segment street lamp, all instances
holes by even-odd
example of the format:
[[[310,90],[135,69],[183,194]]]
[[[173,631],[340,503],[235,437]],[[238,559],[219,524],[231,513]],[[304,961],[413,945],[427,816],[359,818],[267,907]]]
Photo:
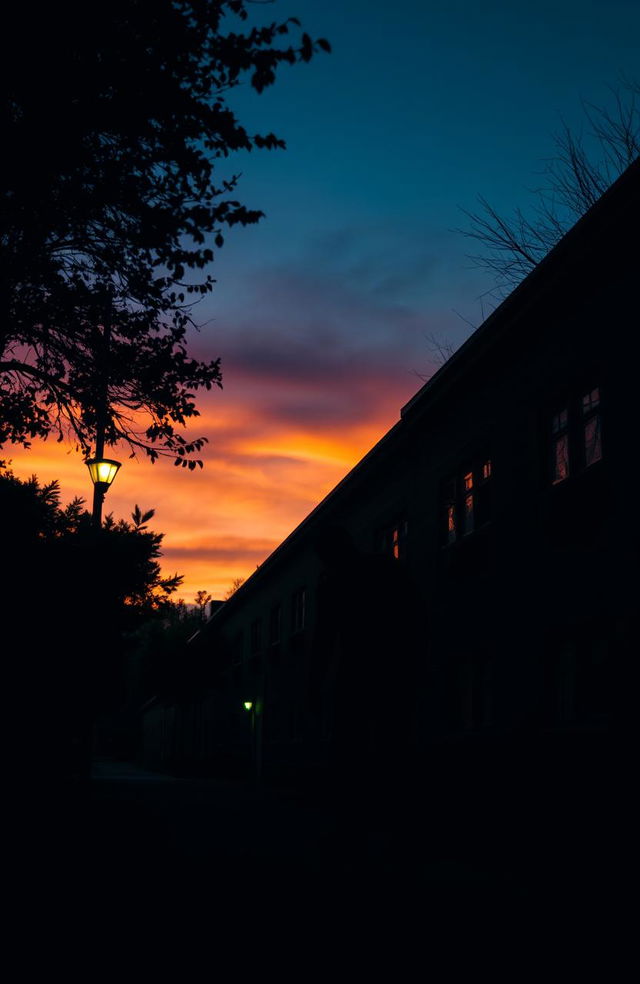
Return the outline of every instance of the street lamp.
[[[94,525],[100,529],[101,523],[102,506],[105,495],[113,481],[121,465],[118,461],[101,457],[97,457],[86,461],[92,481],[94,485],[93,516]]]

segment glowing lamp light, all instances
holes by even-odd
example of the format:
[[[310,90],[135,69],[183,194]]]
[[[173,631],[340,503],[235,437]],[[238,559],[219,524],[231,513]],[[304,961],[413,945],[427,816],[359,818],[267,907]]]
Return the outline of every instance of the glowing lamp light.
[[[95,485],[100,485],[108,487],[111,485],[121,465],[118,461],[102,458],[86,460],[86,464],[89,470],[92,481]]]
[[[253,706],[253,702],[251,701],[245,701],[244,700],[243,705],[246,711],[251,711],[251,710]]]

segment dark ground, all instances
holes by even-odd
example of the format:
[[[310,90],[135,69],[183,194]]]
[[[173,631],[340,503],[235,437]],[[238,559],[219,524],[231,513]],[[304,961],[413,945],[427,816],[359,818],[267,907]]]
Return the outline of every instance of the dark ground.
[[[510,843],[502,850],[493,838],[484,851],[477,838],[464,838],[465,825],[448,831],[430,826],[423,815],[408,816],[374,806],[385,798],[374,790],[366,817],[345,815],[338,804],[318,801],[293,789],[258,789],[249,782],[173,778],[145,772],[131,765],[104,760],[94,762],[91,782],[82,786],[50,786],[35,793],[26,840],[32,846],[17,858],[19,873],[18,899],[27,920],[42,918],[55,935],[133,934],[158,954],[158,948],[188,937],[193,945],[239,946],[238,955],[254,944],[258,934],[289,951],[303,941],[312,965],[347,945],[365,961],[375,960],[379,947],[412,952],[431,945],[444,932],[453,933],[464,952],[471,930],[500,950],[518,934],[534,935],[537,952],[551,939],[568,939],[569,923],[578,923],[581,952],[597,943],[587,927],[599,926],[616,901],[618,879],[601,854],[588,856],[582,848],[544,858],[533,842]]]

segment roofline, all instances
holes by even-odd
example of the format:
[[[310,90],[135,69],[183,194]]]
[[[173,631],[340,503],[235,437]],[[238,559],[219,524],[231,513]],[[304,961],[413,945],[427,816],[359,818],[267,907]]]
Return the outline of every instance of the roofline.
[[[268,556],[227,601],[206,621],[205,626],[211,624],[213,620],[236,607],[234,601],[257,582],[282,556],[305,529],[312,524],[327,503],[345,489],[380,451],[402,426],[407,416],[429,396],[436,398],[444,387],[450,382],[461,360],[467,358],[469,352],[479,347],[487,337],[491,338],[508,318],[513,318],[527,301],[541,277],[546,277],[549,268],[559,262],[567,251],[584,236],[584,232],[603,211],[605,215],[610,200],[621,194],[623,189],[640,176],[640,158],[637,158],[623,173],[565,234],[562,238],[510,294],[500,304],[447,361],[417,392],[401,409],[400,418]]]
[[[386,444],[401,426],[403,421],[398,420],[323,498],[268,556],[263,562],[243,583],[207,621],[205,626],[210,624],[214,619],[229,611],[238,595],[242,595],[249,586],[254,586],[256,578],[260,578],[267,567],[272,567],[280,558],[283,553],[306,527],[310,525],[327,503],[331,499],[344,489],[380,450],[382,445]],[[201,628],[196,635],[201,633]]]
[[[607,207],[611,199],[619,195],[624,188],[640,178],[640,158],[636,158],[629,166],[590,208],[585,212],[557,243],[468,338],[400,410],[401,420],[413,410],[417,403],[422,402],[425,395],[440,386],[444,377],[450,375],[460,361],[470,349],[479,345],[488,333],[494,330],[495,323],[516,313],[540,278],[546,276],[549,267],[557,263],[567,251],[572,248],[575,240],[581,238],[594,220]]]

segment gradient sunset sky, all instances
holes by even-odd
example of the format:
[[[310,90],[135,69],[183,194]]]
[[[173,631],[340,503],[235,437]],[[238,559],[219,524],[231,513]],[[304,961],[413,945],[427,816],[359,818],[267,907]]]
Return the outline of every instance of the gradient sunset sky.
[[[399,410],[437,365],[427,335],[457,346],[491,309],[489,275],[472,267],[466,255],[475,249],[456,229],[466,224],[461,208],[473,209],[480,193],[505,214],[529,202],[563,121],[579,130],[583,122],[581,100],[601,105],[612,103],[610,89],[624,77],[639,78],[640,0],[441,0],[333,0],[280,0],[252,8],[253,22],[297,16],[311,36],[328,38],[334,52],[282,71],[275,86],[259,96],[246,86],[229,98],[249,132],[272,130],[287,141],[287,151],[254,153],[229,162],[227,172],[243,171],[237,197],[267,214],[259,226],[231,231],[213,266],[218,288],[199,306],[196,317],[202,328],[190,344],[195,357],[222,359],[225,389],[200,396],[201,418],[188,434],[208,436],[203,471],[189,472],[162,461],[130,460],[125,447],[111,450],[124,464],[106,500],[106,511],[128,519],[135,504],[157,510],[151,527],[165,533],[162,571],[185,575],[181,596],[189,603],[201,587],[221,598],[234,577],[248,576],[399,416]],[[91,492],[83,459],[70,447],[50,441],[26,451],[5,447],[16,475],[60,480],[64,501]]]

